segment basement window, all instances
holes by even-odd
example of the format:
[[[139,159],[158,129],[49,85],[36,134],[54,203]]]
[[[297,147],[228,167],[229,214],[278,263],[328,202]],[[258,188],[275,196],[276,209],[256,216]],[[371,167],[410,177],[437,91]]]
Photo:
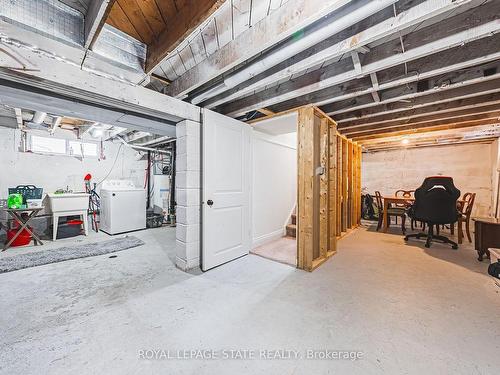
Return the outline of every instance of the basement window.
[[[66,154],[66,141],[63,139],[51,138],[36,136],[30,136],[29,143],[29,150],[35,153],[52,154]]]
[[[53,155],[63,155],[81,157],[98,157],[98,144],[96,143],[68,140],[59,138],[28,135],[27,142],[27,151],[34,153]]]
[[[74,141],[69,141],[68,148],[69,154],[74,156],[97,157],[98,154],[97,145],[96,143],[90,143]]]

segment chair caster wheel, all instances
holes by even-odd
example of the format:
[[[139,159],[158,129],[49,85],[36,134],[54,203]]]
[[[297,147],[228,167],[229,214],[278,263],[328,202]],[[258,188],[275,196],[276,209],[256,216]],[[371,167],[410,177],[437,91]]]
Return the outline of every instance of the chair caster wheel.
[[[404,241],[408,242],[407,241],[409,240],[407,236],[405,236],[404,239]]]
[[[453,245],[452,248],[453,249],[457,250],[458,248],[458,246],[457,245]]]

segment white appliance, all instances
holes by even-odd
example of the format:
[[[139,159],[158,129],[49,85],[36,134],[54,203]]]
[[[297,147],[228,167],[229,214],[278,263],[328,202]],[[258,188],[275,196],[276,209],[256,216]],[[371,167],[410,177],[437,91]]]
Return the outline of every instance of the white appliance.
[[[153,175],[153,204],[161,208],[168,213],[169,204],[170,190],[170,176],[166,175]]]
[[[135,186],[133,182],[128,180],[105,180],[102,185],[100,194],[101,198],[101,203],[100,226],[101,230],[109,234],[115,234],[144,229],[146,228],[146,190]]]

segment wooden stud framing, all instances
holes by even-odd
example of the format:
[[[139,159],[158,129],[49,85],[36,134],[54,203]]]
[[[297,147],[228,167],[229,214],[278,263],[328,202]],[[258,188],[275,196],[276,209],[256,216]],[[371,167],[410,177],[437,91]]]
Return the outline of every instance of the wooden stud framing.
[[[311,272],[336,253],[338,237],[359,224],[361,201],[360,189],[361,161],[361,147],[337,132],[337,123],[317,108],[312,106],[298,108],[297,142],[297,267]],[[281,114],[270,115],[275,117]]]
[[[336,136],[337,148],[336,146],[337,152],[337,160],[336,164],[337,170],[337,179],[336,183],[337,189],[337,202],[336,223],[336,236],[340,237],[342,233],[342,206],[343,202],[342,195],[343,184],[342,179],[343,175],[342,170],[342,137],[337,134]]]
[[[348,182],[349,184],[348,175],[348,140],[344,138],[342,140],[342,209],[341,228],[342,232],[346,232],[348,227],[347,223],[348,207]]]

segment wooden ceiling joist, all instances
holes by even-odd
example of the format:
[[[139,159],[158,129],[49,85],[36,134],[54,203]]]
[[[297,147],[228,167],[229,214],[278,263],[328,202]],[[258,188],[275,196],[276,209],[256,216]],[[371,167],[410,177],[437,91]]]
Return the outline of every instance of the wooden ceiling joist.
[[[457,109],[445,112],[426,115],[416,116],[405,118],[390,120],[383,122],[377,122],[352,126],[345,126],[338,129],[344,134],[348,134],[359,133],[384,130],[410,125],[417,125],[427,123],[435,124],[436,122],[455,121],[460,120],[474,116],[478,116],[486,114],[500,114],[500,104],[498,103],[488,105],[479,105],[464,109],[457,108]]]
[[[452,129],[457,129],[485,125],[495,125],[500,123],[497,116],[489,119],[486,115],[484,119],[480,119],[464,121],[454,121],[447,124],[442,124],[431,126],[425,124],[421,126],[415,125],[407,127],[403,127],[398,129],[393,129],[386,132],[375,131],[369,134],[353,134],[349,135],[353,140],[361,142],[368,140],[380,138],[413,134]]]
[[[167,26],[149,46],[146,63],[146,72],[149,73],[181,42],[199,25],[209,17],[224,1],[222,0],[186,0],[182,1],[176,1],[177,8],[177,12],[176,16],[167,20]]]
[[[364,145],[363,148],[368,152],[372,152],[389,151],[401,149],[421,148],[426,147],[439,147],[455,145],[460,144],[460,145],[473,144],[490,144],[497,138],[481,138],[483,139],[463,140],[438,141],[416,142],[417,143],[407,145],[403,147],[399,144],[396,143],[377,146],[365,147]]]

